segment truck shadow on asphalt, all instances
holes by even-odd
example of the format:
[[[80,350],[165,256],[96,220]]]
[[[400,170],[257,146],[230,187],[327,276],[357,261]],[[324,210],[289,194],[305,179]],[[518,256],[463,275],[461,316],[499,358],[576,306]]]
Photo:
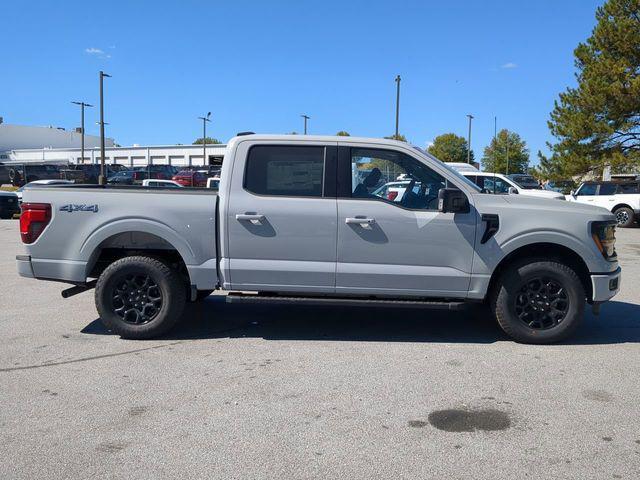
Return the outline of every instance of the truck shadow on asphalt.
[[[182,321],[162,339],[175,340],[254,337],[269,340],[375,341],[392,342],[491,343],[509,339],[498,326],[487,308],[477,305],[470,305],[460,311],[446,311],[423,308],[307,306],[244,304],[227,304],[222,296],[211,296],[200,303],[187,305]],[[587,309],[583,325],[574,336],[562,343],[579,345],[598,344],[640,343],[640,305],[612,301],[602,306],[601,315],[596,317]],[[109,335],[110,333],[99,320],[94,320],[81,331],[86,334]]]

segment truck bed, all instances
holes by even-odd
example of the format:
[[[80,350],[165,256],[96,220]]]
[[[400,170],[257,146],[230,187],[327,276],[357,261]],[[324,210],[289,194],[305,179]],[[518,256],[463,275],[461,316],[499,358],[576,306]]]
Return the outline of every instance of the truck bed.
[[[62,186],[42,186],[24,189],[23,203],[43,203],[51,205],[51,220],[37,240],[26,247],[30,262],[20,268],[31,268],[31,276],[66,281],[73,283],[85,283],[101,254],[111,248],[124,248],[132,250],[176,250],[198,288],[213,288],[216,283],[216,206],[217,192],[207,189],[184,189],[130,186],[66,185]]]

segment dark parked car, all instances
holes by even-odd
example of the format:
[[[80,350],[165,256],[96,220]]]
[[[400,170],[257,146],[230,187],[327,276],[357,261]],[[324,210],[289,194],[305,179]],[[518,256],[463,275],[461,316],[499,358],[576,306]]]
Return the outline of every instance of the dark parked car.
[[[18,197],[14,192],[0,191],[0,219],[11,219],[14,214],[20,213],[20,209],[18,199]]]
[[[20,187],[29,182],[44,179],[55,179],[59,178],[59,168],[57,165],[45,164],[21,164],[7,166],[9,179],[12,185]]]
[[[189,170],[182,170],[173,176],[172,180],[186,187],[206,187],[208,177],[201,173],[197,171]]]
[[[165,179],[169,180],[176,174],[178,170],[174,166],[163,164],[156,164],[152,165],[148,165],[145,167],[137,167],[133,170],[137,171],[146,172],[147,176],[144,178],[155,179]]]
[[[77,164],[75,165],[70,165],[60,171],[60,178],[74,181],[74,183],[87,184],[98,184],[101,168],[101,164]],[[108,179],[115,172],[111,169],[111,165],[105,165],[105,175]]]
[[[508,179],[509,178],[521,186],[525,189],[541,189],[539,182],[532,176],[527,174],[512,174],[508,175]]]
[[[107,178],[107,184],[122,185],[133,185],[136,181],[136,177],[140,177],[144,176],[144,172],[137,172],[133,170],[121,170]]]

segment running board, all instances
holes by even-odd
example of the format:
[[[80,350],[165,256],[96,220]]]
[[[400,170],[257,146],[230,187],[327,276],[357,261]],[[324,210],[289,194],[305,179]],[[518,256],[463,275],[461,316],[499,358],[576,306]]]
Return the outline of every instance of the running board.
[[[328,305],[351,306],[381,306],[415,308],[426,308],[442,310],[461,310],[464,306],[466,302],[456,301],[407,300],[393,299],[367,298],[336,297],[304,296],[289,296],[257,294],[249,294],[238,292],[231,292],[225,298],[227,303],[247,303],[251,304],[262,303],[266,303],[282,305]]]

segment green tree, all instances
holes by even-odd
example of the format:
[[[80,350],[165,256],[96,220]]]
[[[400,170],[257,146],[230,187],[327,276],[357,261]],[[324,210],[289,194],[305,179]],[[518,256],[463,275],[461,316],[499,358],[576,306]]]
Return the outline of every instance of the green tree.
[[[467,162],[467,154],[468,144],[466,139],[453,133],[446,133],[436,137],[433,142],[433,144],[428,147],[428,152],[430,153],[443,162]],[[470,155],[472,163],[474,160],[474,154],[471,150]]]
[[[350,134],[346,131],[338,131],[336,134],[336,136],[350,136]]]
[[[529,161],[529,150],[524,140],[516,133],[503,128],[485,149],[482,160],[482,164],[485,171],[500,173],[526,173]]]
[[[577,88],[569,88],[558,97],[548,125],[558,143],[550,144],[551,157],[546,159],[548,172],[567,176],[584,174],[590,170],[601,171],[604,165],[611,164],[615,170],[622,170],[634,164],[638,165],[640,158],[640,0],[607,0],[596,12],[597,23],[590,37],[574,50]]]
[[[400,141],[404,142],[408,142],[407,141],[406,137],[402,134],[398,134],[397,137],[394,133],[393,135],[383,137],[386,139],[391,139]]]
[[[209,137],[206,137],[206,143],[209,144],[222,144],[222,142],[217,139]],[[204,143],[204,138],[200,137],[193,142],[193,145],[199,145]]]

